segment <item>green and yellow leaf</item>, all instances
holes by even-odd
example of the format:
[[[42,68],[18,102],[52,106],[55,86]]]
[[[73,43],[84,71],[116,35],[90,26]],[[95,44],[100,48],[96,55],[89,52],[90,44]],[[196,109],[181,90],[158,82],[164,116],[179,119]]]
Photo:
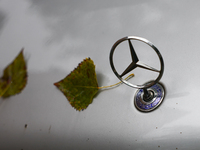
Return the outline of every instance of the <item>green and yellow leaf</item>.
[[[87,58],[79,64],[78,67],[73,70],[70,74],[60,81],[53,84],[60,90],[61,90],[68,100],[72,107],[79,111],[86,109],[92,102],[93,100],[93,98],[100,89],[105,89],[109,88],[114,87],[120,84],[121,82],[114,84],[114,85],[99,87],[98,86],[96,75],[94,62],[89,58]],[[126,80],[129,79],[134,76],[134,74],[130,74],[126,79]]]
[[[79,111],[87,108],[89,104],[91,104],[93,100],[93,98],[98,91],[98,85],[96,75],[94,62],[89,58],[87,58],[79,64],[77,68],[72,71],[69,75],[62,80],[53,84],[56,86],[62,91],[67,98],[72,107]]]
[[[4,70],[3,75],[0,79],[0,97],[6,98],[13,95],[20,93],[23,90],[27,83],[27,70],[26,63],[24,59],[23,52],[23,50],[21,50],[21,51],[11,64],[7,66]]]

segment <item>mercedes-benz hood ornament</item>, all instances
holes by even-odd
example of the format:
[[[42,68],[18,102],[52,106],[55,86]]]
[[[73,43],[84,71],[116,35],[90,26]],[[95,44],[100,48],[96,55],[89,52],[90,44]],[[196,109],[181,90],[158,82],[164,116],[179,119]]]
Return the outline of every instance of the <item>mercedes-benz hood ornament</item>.
[[[165,90],[162,84],[158,83],[162,76],[164,71],[164,62],[162,57],[159,51],[151,42],[146,39],[139,37],[133,36],[129,36],[121,39],[116,42],[111,49],[110,54],[110,64],[112,69],[114,73],[122,82],[131,87],[136,88],[138,89],[135,95],[134,99],[134,103],[137,109],[144,112],[148,112],[153,110],[159,106],[163,100],[165,95]],[[136,53],[132,44],[131,40],[135,40],[143,42],[150,46],[156,53],[159,58],[160,62],[160,69],[157,69],[146,64],[140,61]],[[116,70],[113,61],[113,55],[118,45],[126,40],[129,47],[132,61],[127,67],[126,66],[124,70],[120,75]],[[149,81],[142,85],[136,85],[131,83],[127,81],[122,77],[126,75],[126,74],[137,68],[141,68],[158,73],[158,75],[156,79],[155,80]]]

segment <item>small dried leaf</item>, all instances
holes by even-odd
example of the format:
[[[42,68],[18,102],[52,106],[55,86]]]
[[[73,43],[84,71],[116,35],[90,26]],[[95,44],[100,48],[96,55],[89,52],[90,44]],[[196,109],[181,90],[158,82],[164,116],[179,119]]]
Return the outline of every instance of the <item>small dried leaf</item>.
[[[20,93],[23,90],[27,83],[27,74],[26,65],[23,54],[23,50],[21,50],[21,51],[11,64],[7,66],[4,70],[4,74],[3,75],[0,79],[0,97],[6,98],[13,95]]]
[[[69,75],[62,80],[53,84],[56,86],[62,91],[67,98],[72,107],[79,111],[87,108],[89,104],[91,104],[93,100],[93,98],[98,91],[98,85],[95,70],[95,66],[93,62],[90,58],[86,58],[85,60],[80,63],[76,69],[72,71]]]

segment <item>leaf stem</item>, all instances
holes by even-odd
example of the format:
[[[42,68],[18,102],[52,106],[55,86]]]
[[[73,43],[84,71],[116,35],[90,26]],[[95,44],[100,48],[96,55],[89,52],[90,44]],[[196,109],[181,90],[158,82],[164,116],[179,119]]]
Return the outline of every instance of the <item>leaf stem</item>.
[[[121,81],[117,83],[112,85],[106,86],[97,87],[87,86],[75,86],[73,87],[87,88],[93,88],[102,89],[106,89],[114,87],[119,85],[123,82]],[[133,75],[135,74],[130,74],[129,76],[125,78],[125,80],[129,80],[130,79],[135,76]]]
[[[112,85],[106,86],[98,87],[98,89],[103,89],[112,88],[112,87],[120,85],[122,82],[123,81],[121,81],[117,83]],[[130,78],[134,77],[134,74],[130,74],[129,76],[125,78],[125,80],[129,80]]]

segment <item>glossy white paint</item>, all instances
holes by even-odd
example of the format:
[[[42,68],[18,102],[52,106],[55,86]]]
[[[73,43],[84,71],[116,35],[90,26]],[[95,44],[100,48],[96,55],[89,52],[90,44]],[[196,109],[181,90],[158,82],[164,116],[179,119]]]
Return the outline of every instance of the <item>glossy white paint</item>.
[[[5,100],[0,99],[0,149],[11,149],[79,149],[157,149],[199,149],[200,145],[199,140],[200,117],[199,104],[200,79],[199,58],[200,36],[199,1],[186,1],[156,0],[152,1],[126,0],[106,1],[108,0],[94,1],[84,0],[80,1],[60,0],[20,0],[16,1],[10,0],[0,0],[0,73],[3,69],[18,53],[24,47],[28,65],[29,76],[27,86],[22,93]],[[161,82],[165,85],[167,92],[166,97],[160,107],[151,113],[142,113],[136,110],[133,104],[135,89],[122,85],[114,89],[100,92],[94,99],[93,103],[84,111],[78,112],[71,107],[64,95],[52,84],[63,78],[73,70],[81,60],[87,57],[91,58],[95,61],[98,81],[100,86],[113,84],[119,81],[111,70],[109,62],[109,53],[112,46],[118,39],[129,35],[133,35],[143,37],[153,42],[162,54],[165,64],[165,70]],[[144,81],[140,77],[140,70],[131,82]],[[145,52],[144,59],[151,63],[155,63],[148,57],[151,52]],[[129,59],[128,53],[121,57],[115,59]],[[26,129],[24,124],[28,125]]]

